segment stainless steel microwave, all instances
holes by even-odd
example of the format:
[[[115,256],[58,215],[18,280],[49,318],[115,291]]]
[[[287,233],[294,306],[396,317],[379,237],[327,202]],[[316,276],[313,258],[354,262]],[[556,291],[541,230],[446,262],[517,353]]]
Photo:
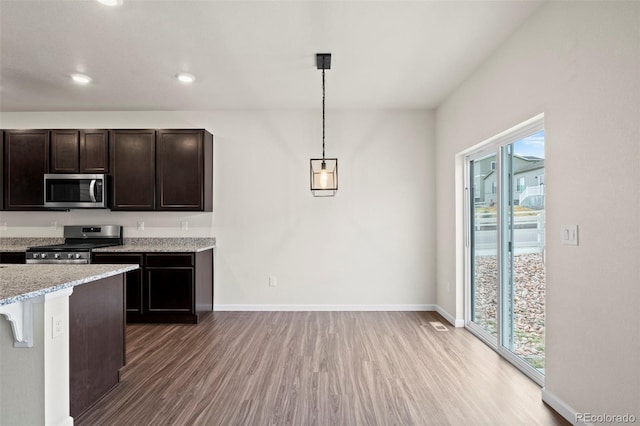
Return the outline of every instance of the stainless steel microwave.
[[[51,208],[64,208],[68,209],[83,208],[107,208],[106,195],[107,179],[105,174],[44,174],[44,206]]]

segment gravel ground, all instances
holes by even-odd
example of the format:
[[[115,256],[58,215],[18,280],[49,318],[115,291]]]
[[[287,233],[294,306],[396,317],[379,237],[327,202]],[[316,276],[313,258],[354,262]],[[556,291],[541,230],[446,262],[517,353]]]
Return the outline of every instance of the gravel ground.
[[[518,355],[523,357],[536,368],[543,368],[544,358],[544,335],[545,273],[541,254],[521,254],[515,256],[514,261],[515,277],[514,302],[514,346],[513,351]],[[475,261],[476,301],[476,322],[494,334],[496,333],[497,280],[496,271],[496,256],[478,256]]]

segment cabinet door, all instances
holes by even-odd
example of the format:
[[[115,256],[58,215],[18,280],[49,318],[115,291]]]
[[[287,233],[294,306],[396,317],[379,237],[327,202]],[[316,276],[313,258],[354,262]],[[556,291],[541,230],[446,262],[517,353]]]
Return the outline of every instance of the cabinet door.
[[[82,130],[80,133],[80,173],[108,173],[109,169],[108,130]]]
[[[133,271],[129,271],[125,274],[126,312],[134,314],[142,314],[143,302],[143,284],[142,280],[143,276],[142,271],[143,259],[143,255],[139,253],[94,253],[92,262],[96,264],[138,264],[141,268]]]
[[[194,210],[199,211],[203,209],[203,132],[199,130],[159,130],[157,142],[156,181],[156,188],[157,210]]]
[[[144,313],[182,313],[191,314],[195,313],[194,300],[193,296],[194,292],[193,268],[181,267],[147,267],[145,270],[146,276],[147,292],[146,297],[148,302]]]
[[[156,173],[156,188],[157,210],[212,211],[213,142],[211,134],[201,129],[187,129],[185,130],[158,130]]]
[[[75,130],[51,130],[51,148],[50,155],[51,165],[50,167],[51,173],[75,173],[79,172],[79,131]]]
[[[5,131],[4,135],[5,173],[5,210],[39,210],[44,208],[44,174],[49,172],[49,130],[17,130],[15,131]]]
[[[112,202],[111,210],[132,210],[136,211],[149,210],[155,210],[155,130],[115,130],[110,133],[110,140],[109,145],[112,182],[111,187]]]

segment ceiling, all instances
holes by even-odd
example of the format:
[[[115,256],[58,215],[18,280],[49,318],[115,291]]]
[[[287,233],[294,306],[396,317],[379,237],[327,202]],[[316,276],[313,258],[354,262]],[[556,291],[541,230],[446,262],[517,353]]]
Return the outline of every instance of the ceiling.
[[[321,98],[321,72],[315,68],[315,53],[332,53],[332,69],[327,71],[327,108],[434,108],[472,72],[540,5],[540,1],[238,1],[160,1],[126,0],[120,7],[108,7],[92,0],[7,1],[0,0],[0,111],[179,110],[317,108]],[[79,71],[90,75],[94,80],[84,87],[71,82],[70,74]],[[182,70],[196,75],[196,81],[189,86],[178,82],[175,77]]]

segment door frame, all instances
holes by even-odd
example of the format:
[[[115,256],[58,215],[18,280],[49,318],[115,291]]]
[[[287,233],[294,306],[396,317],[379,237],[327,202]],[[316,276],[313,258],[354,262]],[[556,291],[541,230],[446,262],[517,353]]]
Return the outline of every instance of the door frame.
[[[505,227],[503,201],[505,192],[502,187],[504,160],[507,145],[511,144],[525,137],[544,129],[544,114],[540,114],[487,140],[462,153],[463,161],[463,182],[464,260],[464,327],[539,385],[543,387],[546,376],[502,345],[502,337],[504,293],[502,289],[504,273]],[[496,216],[497,245],[496,255],[497,275],[496,338],[476,324],[471,319],[471,283],[472,225],[471,208],[473,201],[471,197],[471,189],[470,162],[490,155],[496,154],[496,167],[495,172],[498,177],[497,203]]]

